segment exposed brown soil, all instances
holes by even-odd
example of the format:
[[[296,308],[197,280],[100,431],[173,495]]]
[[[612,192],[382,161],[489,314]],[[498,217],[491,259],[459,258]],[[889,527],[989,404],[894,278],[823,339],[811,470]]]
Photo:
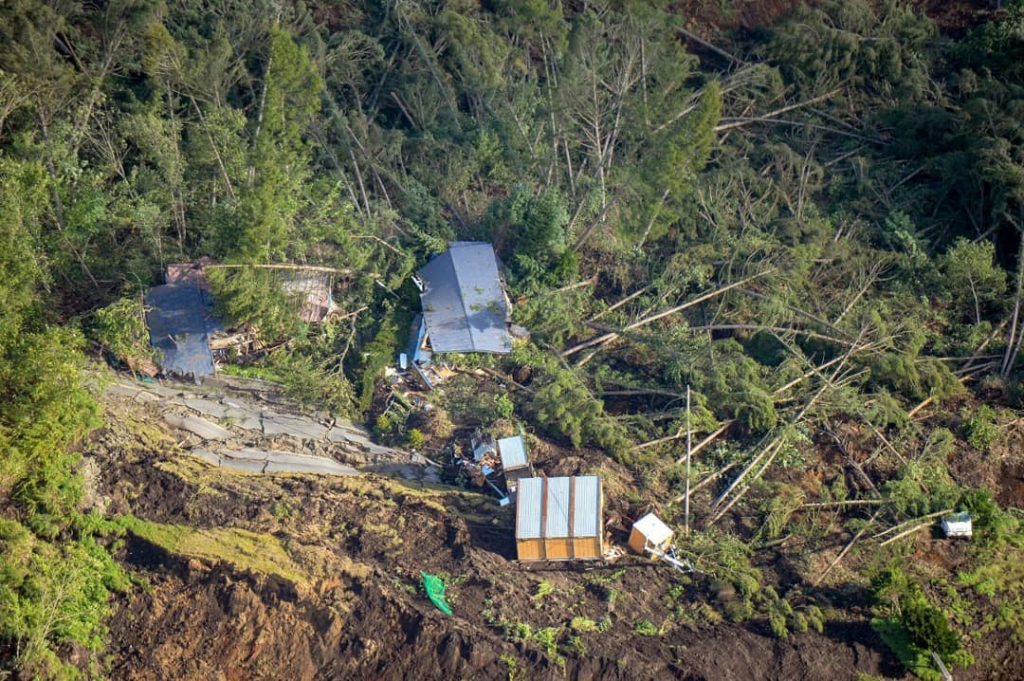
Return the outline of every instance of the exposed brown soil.
[[[512,517],[484,495],[369,476],[333,479],[296,476],[245,476],[218,471],[188,458],[161,427],[147,422],[139,406],[117,401],[118,417],[89,447],[95,497],[112,510],[133,513],[142,518],[197,527],[234,527],[275,536],[309,576],[301,583],[171,553],[134,537],[127,540],[122,559],[147,586],[131,593],[111,622],[110,676],[120,679],[450,679],[508,679],[510,663],[522,679],[852,679],[859,672],[899,676],[900,670],[865,620],[831,622],[823,635],[809,633],[778,640],[759,625],[712,624],[696,616],[690,623],[672,617],[664,595],[679,579],[676,573],[638,558],[626,558],[616,565],[585,568],[527,569],[513,561]],[[538,644],[508,642],[501,623],[557,628],[558,654],[546,655]],[[454,618],[439,613],[418,591],[420,569],[447,577]],[[608,631],[580,633],[580,648],[569,650],[569,621],[576,616],[612,623]],[[586,454],[574,460],[540,461],[540,466],[571,472],[592,465]],[[642,619],[664,627],[661,636],[643,636],[634,629]],[[534,597],[542,580],[551,583],[555,592],[539,600]],[[695,593],[682,599],[685,608],[701,603]]]

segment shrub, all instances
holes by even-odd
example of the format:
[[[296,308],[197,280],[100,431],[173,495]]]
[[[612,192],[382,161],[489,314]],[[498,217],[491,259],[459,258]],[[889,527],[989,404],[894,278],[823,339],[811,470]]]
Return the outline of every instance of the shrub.
[[[545,627],[534,632],[533,639],[544,651],[547,655],[552,657],[556,656],[557,650],[557,638],[559,633],[559,629],[554,627]]]
[[[406,435],[406,442],[409,447],[415,449],[422,447],[425,442],[425,436],[418,428],[411,428]]]
[[[502,419],[511,419],[514,413],[515,405],[505,392],[495,396],[494,399],[495,407],[498,417]]]
[[[934,651],[942,657],[947,658],[957,651],[960,647],[958,637],[950,627],[945,615],[939,610],[923,602],[915,601],[904,608],[900,620],[913,643],[924,650]]]
[[[145,318],[145,309],[139,297],[131,297],[122,299],[96,311],[92,328],[92,335],[108,352],[134,370],[144,363],[157,360],[156,352],[150,344]]]
[[[586,617],[581,616],[577,616],[572,618],[569,625],[572,630],[579,632],[597,632],[599,628],[599,624]]]
[[[536,592],[532,598],[537,602],[539,608],[541,602],[547,597],[553,594],[556,590],[552,583],[545,581],[538,582]]]
[[[660,629],[648,619],[643,619],[634,624],[634,631],[638,634],[645,636],[657,636],[661,635]]]
[[[988,405],[982,405],[968,417],[964,423],[964,437],[972,447],[981,452],[987,452],[998,437],[1000,432],[997,422],[997,416],[995,410]]]

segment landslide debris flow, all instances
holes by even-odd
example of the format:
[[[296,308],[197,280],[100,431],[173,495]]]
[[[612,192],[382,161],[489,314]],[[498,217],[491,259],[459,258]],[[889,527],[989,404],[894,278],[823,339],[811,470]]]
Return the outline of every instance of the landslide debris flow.
[[[281,403],[268,384],[226,381],[200,387],[118,380],[103,399],[110,418],[87,447],[89,497],[94,507],[130,518],[121,559],[146,586],[132,593],[111,622],[112,677],[122,679],[373,679],[442,678],[507,679],[511,670],[535,679],[715,679],[824,678],[834,669],[883,670],[879,642],[868,626],[831,624],[824,635],[809,634],[782,641],[762,632],[730,625],[677,627],[659,638],[637,634],[637,622],[666,620],[673,605],[663,599],[676,574],[641,561],[591,570],[530,571],[514,562],[512,516],[489,497],[437,484],[434,467],[413,454],[372,444],[362,428],[322,420]],[[441,615],[419,591],[421,569],[445,578],[454,617]],[[345,475],[276,472],[268,463],[283,456],[344,468]],[[260,470],[238,470],[228,457]],[[566,645],[577,646],[577,655],[564,655]],[[579,623],[602,623],[597,631]]]

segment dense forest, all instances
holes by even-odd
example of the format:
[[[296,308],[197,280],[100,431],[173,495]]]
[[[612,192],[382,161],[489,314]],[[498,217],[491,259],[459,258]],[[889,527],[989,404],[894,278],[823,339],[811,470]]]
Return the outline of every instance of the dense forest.
[[[601,455],[632,507],[652,506],[681,526],[686,392],[692,389],[693,481],[707,481],[693,505],[693,531],[679,547],[699,571],[691,587],[713,606],[705,621],[766,621],[778,637],[820,626],[819,584],[858,583],[867,595],[875,628],[909,670],[934,679],[929,650],[952,666],[969,667],[989,640],[1024,637],[1024,497],[1009,495],[999,477],[1024,400],[1019,354],[1024,332],[1024,1],[978,10],[966,24],[941,26],[910,2],[827,0],[787,9],[758,26],[730,20],[733,3],[416,0],[248,0],[9,0],[0,7],[0,672],[31,678],[101,677],[108,619],[120,595],[140,587],[116,560],[125,523],[84,508],[79,450],[102,420],[96,364],[144,361],[149,354],[141,292],[162,280],[164,266],[208,256],[232,265],[211,277],[221,315],[274,347],[225,371],[283,381],[295,399],[371,424],[383,441],[418,447],[442,437],[421,423],[379,416],[376,388],[403,345],[417,298],[408,276],[455,239],[490,241],[501,259],[517,322],[532,334],[507,357],[455,356],[453,365],[498,372],[524,385],[497,401],[488,392],[451,391],[442,407],[457,425],[511,420],[558,447]],[[261,265],[288,263],[334,267],[341,319],[316,327],[294,321],[289,298]],[[976,533],[954,571],[910,559],[914,536],[888,543],[938,513],[970,510]],[[770,577],[768,563],[783,553],[801,579]],[[844,552],[822,562],[817,551],[837,543]]]

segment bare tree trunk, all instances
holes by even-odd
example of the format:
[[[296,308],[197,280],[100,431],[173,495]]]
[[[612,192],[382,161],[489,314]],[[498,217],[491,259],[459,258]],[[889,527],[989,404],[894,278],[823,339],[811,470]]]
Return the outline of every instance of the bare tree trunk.
[[[691,395],[690,386],[687,384],[686,399],[686,419],[687,441],[685,479],[684,525],[684,533],[688,535],[690,532],[690,484],[692,449],[692,431],[690,423],[690,409]]]
[[[767,270],[713,290],[695,299],[648,317],[643,318],[624,327],[623,331],[629,331],[677,313],[743,285],[772,272],[774,267]],[[579,351],[595,345],[603,345],[619,337],[621,332],[611,332],[572,347],[562,353],[563,357],[569,356]]]

